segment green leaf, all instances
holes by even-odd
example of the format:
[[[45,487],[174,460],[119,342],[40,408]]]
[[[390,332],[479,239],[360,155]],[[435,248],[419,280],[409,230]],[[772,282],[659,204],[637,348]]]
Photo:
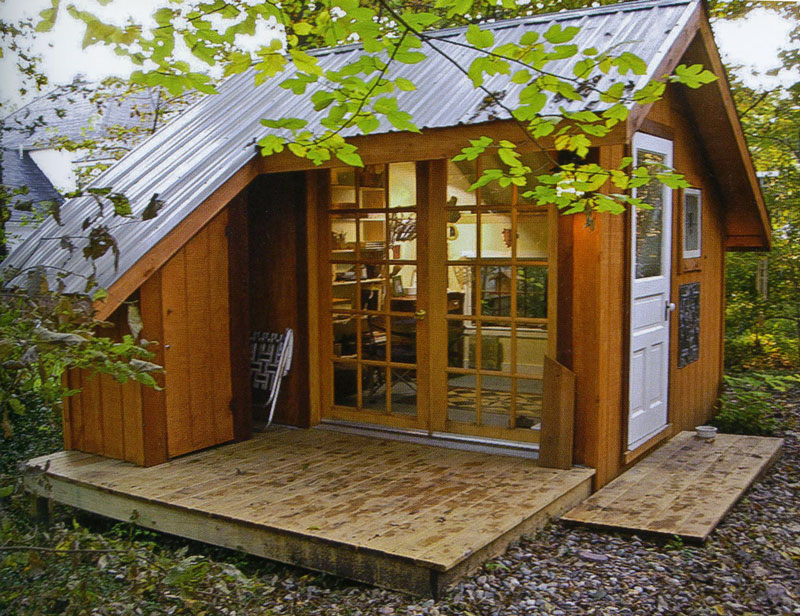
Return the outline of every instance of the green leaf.
[[[636,75],[644,75],[647,70],[647,64],[639,57],[629,52],[624,52],[612,60],[612,64],[617,67],[620,74],[624,75],[630,72]]]
[[[550,135],[555,129],[555,124],[549,120],[545,120],[540,118],[532,127],[532,133],[535,138],[539,138]]]
[[[523,69],[516,71],[512,77],[512,82],[518,84],[524,84],[529,82],[532,77],[530,72],[526,69]]]
[[[515,167],[520,165],[519,157],[520,155],[514,150],[505,148],[501,148],[497,150],[497,152],[500,159],[503,163],[510,167]]]
[[[694,89],[717,80],[716,75],[708,70],[704,70],[702,64],[696,64],[689,66],[682,64],[675,68],[675,74],[669,78],[671,81],[681,83],[689,87]]]
[[[580,78],[584,78],[588,77],[594,68],[595,64],[594,60],[588,59],[582,59],[577,62],[573,68],[573,73],[576,77]]]
[[[439,16],[428,12],[417,12],[405,11],[402,16],[403,20],[415,30],[419,31],[427,29],[435,23],[439,21]]]
[[[651,81],[642,88],[638,90],[634,93],[634,101],[640,104],[647,104],[658,101],[663,95],[666,85],[662,82]]]
[[[275,76],[284,70],[287,62],[286,58],[281,54],[272,51],[268,51],[264,53],[259,52],[260,62],[255,65],[256,75],[256,85],[258,85],[267,79]]]
[[[494,44],[494,36],[493,32],[486,30],[481,30],[476,24],[472,24],[467,28],[466,38],[469,43],[474,46],[481,49],[489,47]]]
[[[60,3],[60,0],[52,0],[51,8],[43,10],[39,13],[41,20],[36,26],[36,32],[48,32],[53,28],[57,16]]]
[[[472,8],[473,0],[436,0],[435,8],[448,8],[447,17],[450,18],[456,15],[463,15],[468,13]]]
[[[349,147],[353,149],[345,148],[341,148],[335,152],[337,158],[348,166],[363,167],[363,162],[359,154],[355,153],[355,147],[351,146]]]
[[[302,158],[307,155],[307,148],[297,143],[292,142],[288,144],[288,149],[296,156]]]
[[[263,156],[267,156],[276,153],[282,152],[285,144],[287,140],[285,138],[270,134],[268,134],[258,141],[258,144],[261,148],[261,152]]]
[[[249,53],[239,52],[234,52],[229,57],[224,72],[224,76],[228,76],[241,73],[245,71],[250,67],[252,60]]]
[[[401,50],[394,55],[394,59],[399,62],[406,64],[415,64],[424,61],[427,57],[425,53],[414,51],[407,51]]]
[[[386,113],[386,117],[393,126],[399,130],[409,131],[417,133],[421,132],[417,126],[411,121],[412,117],[410,113],[402,111],[393,111]]]
[[[539,34],[535,31],[531,30],[522,35],[519,41],[521,45],[526,46],[531,46],[536,44],[539,39]]]
[[[311,100],[314,106],[314,110],[317,111],[324,109],[334,102],[335,98],[334,94],[328,91],[322,90],[318,90],[311,95]]]
[[[565,43],[573,39],[580,30],[578,27],[570,26],[566,28],[562,28],[561,25],[556,23],[552,25],[544,35],[545,39],[549,42],[553,44]]]
[[[656,178],[665,185],[671,189],[686,188],[690,188],[691,184],[687,182],[684,176],[678,173],[669,173],[667,174],[657,174]]]
[[[613,123],[623,122],[627,119],[629,112],[626,106],[621,103],[617,103],[600,114]]]
[[[569,58],[577,54],[579,48],[575,45],[572,44],[568,45],[559,45],[555,46],[551,52],[546,55],[549,60],[556,60]]]
[[[416,90],[416,85],[411,81],[407,79],[403,78],[397,78],[394,82],[397,87],[401,90],[406,91],[411,91]]]
[[[311,24],[301,21],[293,24],[292,28],[296,34],[302,36],[310,34],[313,28]]]
[[[319,66],[319,62],[317,58],[312,56],[301,50],[297,49],[293,49],[289,52],[296,67],[300,72],[307,73],[312,75],[323,76],[323,69]]]
[[[604,92],[600,96],[602,102],[617,102],[621,100],[624,96],[625,86],[622,82],[615,83]]]
[[[305,127],[308,123],[306,120],[299,118],[294,118],[289,117],[276,120],[265,119],[261,119],[260,123],[264,126],[270,128],[297,130]]]
[[[368,134],[379,128],[380,124],[379,120],[373,115],[367,115],[359,118],[356,123],[363,134]]]

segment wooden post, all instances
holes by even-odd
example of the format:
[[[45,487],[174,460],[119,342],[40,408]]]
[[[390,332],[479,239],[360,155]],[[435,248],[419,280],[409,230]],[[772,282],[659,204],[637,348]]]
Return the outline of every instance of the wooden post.
[[[30,511],[31,515],[37,523],[48,524],[51,517],[53,504],[51,499],[32,493],[29,494],[30,502]]]
[[[539,466],[552,468],[567,469],[572,467],[573,432],[574,424],[575,374],[548,356],[544,357],[542,414],[539,459]]]

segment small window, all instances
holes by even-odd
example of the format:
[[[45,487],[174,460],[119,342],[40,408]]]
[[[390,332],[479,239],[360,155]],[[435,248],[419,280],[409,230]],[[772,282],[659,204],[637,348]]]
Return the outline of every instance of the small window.
[[[702,218],[702,204],[701,191],[696,189],[685,189],[683,197],[683,259],[693,259],[701,257],[702,236],[701,232]]]

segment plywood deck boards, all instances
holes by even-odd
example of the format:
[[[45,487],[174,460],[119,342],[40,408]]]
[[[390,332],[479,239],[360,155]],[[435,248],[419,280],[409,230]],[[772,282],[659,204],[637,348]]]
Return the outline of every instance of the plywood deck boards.
[[[721,434],[711,443],[697,439],[693,432],[685,431],[677,435],[661,448],[638,463],[563,517],[565,521],[622,530],[680,536],[688,540],[704,541],[749,487],[780,455],[784,440],[777,438]]]
[[[78,452],[63,452],[29,461],[29,490],[117,519],[128,519],[135,509],[145,525],[181,535],[384,586],[420,593],[420,581],[437,586],[438,576],[479,564],[512,541],[588,495],[593,469],[539,469],[533,460],[442,448],[320,430],[295,430],[275,428],[250,440],[183,456],[155,467],[142,468],[126,462]],[[184,515],[186,531],[178,522]],[[327,565],[318,556],[327,553]]]

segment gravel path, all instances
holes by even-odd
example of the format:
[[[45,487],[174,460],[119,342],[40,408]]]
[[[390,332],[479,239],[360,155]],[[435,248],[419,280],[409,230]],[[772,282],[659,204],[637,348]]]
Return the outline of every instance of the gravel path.
[[[556,615],[589,614],[631,616],[659,614],[690,615],[800,614],[800,401],[799,387],[784,396],[781,436],[785,437],[784,455],[722,522],[705,546],[686,545],[675,539],[668,541],[550,524],[536,535],[513,545],[503,557],[487,562],[481,571],[450,589],[441,600],[416,601],[405,595],[334,580],[289,569],[272,579],[274,591],[264,598],[275,614],[368,615]]]

